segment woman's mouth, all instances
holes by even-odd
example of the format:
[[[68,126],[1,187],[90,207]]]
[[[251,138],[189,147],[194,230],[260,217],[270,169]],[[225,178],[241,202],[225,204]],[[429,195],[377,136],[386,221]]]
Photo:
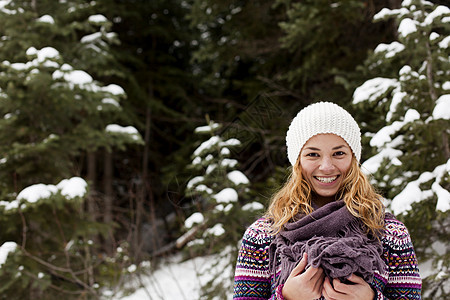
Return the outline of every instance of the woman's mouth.
[[[314,178],[315,178],[322,183],[330,183],[334,181],[338,178],[338,176],[326,177],[314,176]]]

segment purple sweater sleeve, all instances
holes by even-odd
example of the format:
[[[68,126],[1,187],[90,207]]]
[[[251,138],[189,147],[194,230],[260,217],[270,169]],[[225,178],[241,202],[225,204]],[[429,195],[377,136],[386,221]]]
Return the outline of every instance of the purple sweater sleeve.
[[[382,240],[384,249],[383,258],[387,266],[387,270],[382,273],[375,273],[375,277],[372,283],[373,287],[377,290],[377,299],[406,299],[421,299],[421,289],[422,283],[418,267],[418,263],[410,236],[408,231],[404,224],[393,218],[385,219],[385,233]]]
[[[269,270],[269,262],[268,251],[272,236],[268,234],[269,225],[265,219],[259,219],[250,226],[246,231],[243,237],[237,260],[235,272],[235,279],[233,299],[245,300],[248,299],[254,300],[259,299],[265,299],[266,300],[271,298],[271,276]]]

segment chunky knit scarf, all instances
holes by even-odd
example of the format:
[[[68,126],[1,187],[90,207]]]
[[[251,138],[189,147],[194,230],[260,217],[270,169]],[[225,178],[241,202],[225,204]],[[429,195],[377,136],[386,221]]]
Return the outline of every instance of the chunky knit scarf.
[[[375,238],[371,238],[365,233],[363,223],[349,212],[342,199],[328,204],[307,215],[300,215],[297,221],[287,223],[282,231],[276,235],[269,249],[269,263],[272,274],[276,274],[279,259],[281,259],[281,272],[276,281],[277,286],[284,283],[293,269],[301,259],[305,251],[308,255],[308,266],[319,267],[323,268],[325,275],[332,279],[337,278],[344,281],[353,273],[361,277],[368,283],[372,282],[374,270],[383,271],[386,267],[381,257],[383,251],[381,243]]]

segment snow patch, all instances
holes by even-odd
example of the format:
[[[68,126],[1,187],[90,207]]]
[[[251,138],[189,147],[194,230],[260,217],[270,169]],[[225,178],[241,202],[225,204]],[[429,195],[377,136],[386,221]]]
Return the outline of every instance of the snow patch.
[[[220,127],[220,124],[214,122],[210,122],[210,124],[205,126],[202,126],[195,128],[194,132],[197,133],[208,133],[213,132]]]
[[[15,251],[17,247],[17,244],[14,242],[4,242],[0,247],[0,268],[6,261],[8,254]]]
[[[37,19],[37,23],[38,22],[42,23],[55,24],[55,22],[52,16],[48,15],[45,15],[41,16],[41,17]]]
[[[230,155],[231,152],[230,151],[228,148],[225,147],[221,149],[220,154],[224,156]]]
[[[406,15],[409,13],[409,10],[404,7],[403,7],[399,9],[392,9],[384,8],[379,11],[374,17],[374,21],[378,21],[393,16],[397,16],[397,15],[401,16]]]
[[[264,205],[258,202],[255,201],[244,205],[242,208],[243,211],[253,211],[262,210],[264,209]]]
[[[238,161],[234,159],[230,159],[227,158],[223,159],[220,163],[220,165],[223,167],[227,167],[234,168],[238,163]]]
[[[228,179],[234,183],[236,185],[245,184],[249,184],[249,180],[242,172],[238,170],[235,170],[227,174]]]
[[[100,14],[95,14],[97,15],[93,15],[89,16],[88,21],[92,23],[104,23],[108,21],[108,20],[105,16]]]
[[[18,200],[24,200],[30,203],[34,203],[41,199],[45,198],[49,198],[50,196],[58,191],[58,188],[54,185],[39,184],[35,184],[24,189],[18,194],[17,199]]]
[[[202,160],[201,157],[198,156],[194,158],[192,162],[193,165],[196,165],[201,164]]]
[[[382,43],[377,46],[374,51],[375,53],[386,52],[385,55],[386,58],[390,58],[395,56],[398,53],[404,50],[405,48],[406,47],[402,44],[396,41],[395,41],[390,44],[386,44]]]
[[[102,98],[102,103],[105,104],[110,104],[116,107],[120,108],[120,105],[115,99],[111,98],[104,98],[103,100]]]
[[[222,224],[221,223],[217,223],[219,224],[216,224],[212,227],[207,229],[204,234],[205,236],[207,235],[220,236],[224,234],[225,234],[225,230]]]
[[[31,47],[26,50],[26,54],[32,56],[36,55],[38,57],[26,63],[14,63],[10,64],[9,62],[3,62],[3,64],[8,65],[12,68],[16,70],[21,71],[37,67],[41,64],[46,67],[50,67],[59,68],[59,64],[50,59],[55,59],[59,57],[59,52],[55,48],[49,47],[45,47],[38,51],[35,47]]]
[[[76,70],[68,71],[64,72],[60,70],[55,70],[57,71],[53,72],[52,77],[55,80],[59,79],[63,79],[66,81],[71,85],[82,85],[89,84],[93,82],[93,78],[86,72],[81,70]]]
[[[219,203],[224,203],[237,202],[238,198],[238,193],[232,188],[225,188],[215,195],[212,197]]]
[[[197,156],[198,156],[204,151],[211,148],[219,143],[222,140],[217,136],[213,136],[206,141],[202,142],[198,148],[194,151],[194,155]]]
[[[406,124],[414,121],[420,119],[420,113],[413,109],[409,109],[406,113],[403,121],[396,121],[391,124],[384,127],[378,131],[370,141],[370,145],[373,147],[381,147],[385,144],[391,141],[391,136],[402,128]]]
[[[434,20],[447,15],[450,14],[450,8],[445,6],[439,5],[441,6],[437,6],[432,12],[427,15],[423,23],[423,25],[427,26],[432,24],[432,23],[436,21]]]
[[[440,48],[445,49],[449,48],[450,42],[450,36],[445,37],[441,42],[438,43],[438,44]]]
[[[402,192],[392,199],[391,208],[394,214],[401,214],[411,209],[411,205],[431,197],[435,194],[438,199],[436,209],[445,212],[450,209],[450,193],[441,186],[440,185],[441,180],[444,175],[448,175],[450,172],[450,159],[447,163],[436,167],[432,172],[425,172],[421,174],[417,180],[409,182]],[[434,179],[430,190],[422,190],[419,185]]]
[[[216,211],[224,212],[226,213],[230,211],[233,207],[233,204],[229,203],[231,204],[229,204],[225,206],[222,204],[216,205],[214,209]]]
[[[204,192],[206,192],[208,194],[212,194],[213,192],[213,190],[205,185],[203,184],[199,184],[201,185],[197,185],[194,190],[201,193]]]
[[[389,123],[392,119],[393,115],[397,110],[398,105],[399,105],[407,94],[406,92],[401,92],[397,91],[397,87],[394,91],[392,98],[392,99],[389,110],[386,116],[386,119]]]
[[[131,300],[154,299],[176,300],[183,299],[201,299],[201,295],[200,288],[213,278],[211,273],[206,270],[218,261],[218,256],[197,257],[189,260],[183,260],[180,255],[166,259],[162,264],[160,268],[154,271],[148,276],[135,277],[135,280],[128,283],[131,286],[135,286],[137,289],[133,294],[128,296],[118,295],[111,299],[115,300]],[[222,269],[223,278],[217,278],[224,281],[232,275],[233,270],[224,266],[228,261],[221,262],[217,267]],[[113,294],[113,291],[109,291],[109,294]]]
[[[241,144],[241,142],[237,139],[234,138],[230,139],[219,144],[223,147],[224,146],[237,146]]]
[[[184,224],[186,228],[193,228],[191,227],[195,224],[200,224],[204,222],[204,218],[203,214],[199,212],[196,212],[191,215],[191,216],[186,219]]]
[[[17,13],[17,11],[15,10],[11,10],[4,8],[11,3],[11,0],[3,0],[1,1],[0,2],[0,11],[6,14],[8,14],[12,15]]]
[[[102,35],[102,33],[98,32],[96,32],[82,37],[79,42],[86,44],[91,43],[97,40],[101,39]]]
[[[134,141],[140,140],[140,135],[138,131],[135,127],[131,126],[126,126],[126,127],[118,125],[119,124],[110,124],[106,126],[105,131],[111,133],[125,134],[131,136]]]
[[[86,194],[87,190],[87,186],[88,186],[86,181],[80,177],[72,177],[74,178],[66,179],[62,180],[56,187],[60,190],[62,195],[70,199],[72,199],[78,197],[82,197]]]
[[[123,88],[120,86],[116,84],[109,84],[109,85],[102,88],[102,91],[108,92],[112,94],[113,95],[119,96],[120,95],[124,95],[126,94]]]
[[[194,186],[203,181],[204,181],[204,177],[202,176],[197,176],[189,180],[187,184],[187,188],[190,189]]]
[[[366,81],[366,82],[359,87],[355,89],[353,96],[353,105],[361,102],[366,101],[372,102],[378,100],[382,95],[386,94],[389,89],[395,88],[400,85],[397,80],[393,79],[377,77]]]
[[[436,100],[436,104],[432,114],[434,120],[435,119],[441,119],[450,120],[450,94],[446,94],[441,96]]]
[[[384,159],[386,159],[390,160],[393,165],[401,165],[401,161],[397,158],[399,157],[403,154],[402,151],[396,149],[390,148],[384,148],[375,155],[366,160],[362,165],[362,168],[365,174],[374,174],[379,168]]]
[[[416,22],[413,20],[409,18],[404,18],[400,23],[398,30],[400,36],[405,37],[415,32],[417,32]]]
[[[214,171],[217,167],[217,164],[212,164],[208,166],[205,172],[205,174],[209,174]]]
[[[437,33],[435,32],[432,32],[429,37],[430,41],[438,40],[437,39],[441,36]]]
[[[32,185],[23,189],[18,195],[15,200],[10,202],[4,201],[0,201],[0,206],[2,206],[5,211],[13,210],[18,208],[21,201],[28,203],[36,203],[42,199],[46,199],[59,192],[65,197],[69,200],[73,199],[77,197],[82,197],[86,194],[87,190],[87,184],[85,180],[79,177],[74,177],[72,178],[63,180],[55,186],[55,185],[48,184],[50,185],[42,184],[43,183]]]

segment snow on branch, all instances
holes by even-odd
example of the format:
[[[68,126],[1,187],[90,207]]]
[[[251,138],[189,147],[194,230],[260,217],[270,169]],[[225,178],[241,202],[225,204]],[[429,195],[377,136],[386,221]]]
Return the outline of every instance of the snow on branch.
[[[366,101],[371,102],[378,100],[382,96],[386,94],[390,89],[393,89],[399,86],[399,82],[395,79],[378,77],[366,81],[366,82],[359,87],[355,89],[353,96],[353,104],[355,104]]]
[[[135,127],[131,126],[128,126],[124,127],[117,124],[110,124],[106,126],[105,131],[109,133],[116,134],[121,134],[126,135],[131,137],[133,141],[141,141],[142,139],[138,131]]]
[[[409,182],[402,192],[393,199],[391,204],[391,208],[394,214],[400,214],[410,210],[413,203],[421,201],[431,197],[435,194],[437,197],[436,209],[443,212],[450,210],[450,192],[443,188],[440,184],[442,178],[450,173],[450,160],[445,164],[437,166],[432,172],[425,172],[421,174],[417,180]],[[424,183],[434,180],[430,190],[422,190],[420,186]]]
[[[17,247],[17,244],[14,242],[4,242],[0,247],[0,268],[6,261],[8,254],[15,251]]]
[[[83,197],[87,191],[87,184],[85,180],[79,177],[71,177],[73,178],[63,180],[56,185],[37,184],[27,187],[20,192],[16,198],[16,199],[10,202],[4,201],[0,201],[0,207],[3,207],[5,211],[10,211],[18,208],[21,202],[22,204],[21,208],[24,209],[27,207],[25,203],[31,204],[38,203],[42,199],[46,199],[58,193],[58,192],[69,200],[79,197]]]
[[[52,16],[48,15],[44,15],[42,16],[36,20],[37,22],[51,24],[55,24],[54,18]]]

